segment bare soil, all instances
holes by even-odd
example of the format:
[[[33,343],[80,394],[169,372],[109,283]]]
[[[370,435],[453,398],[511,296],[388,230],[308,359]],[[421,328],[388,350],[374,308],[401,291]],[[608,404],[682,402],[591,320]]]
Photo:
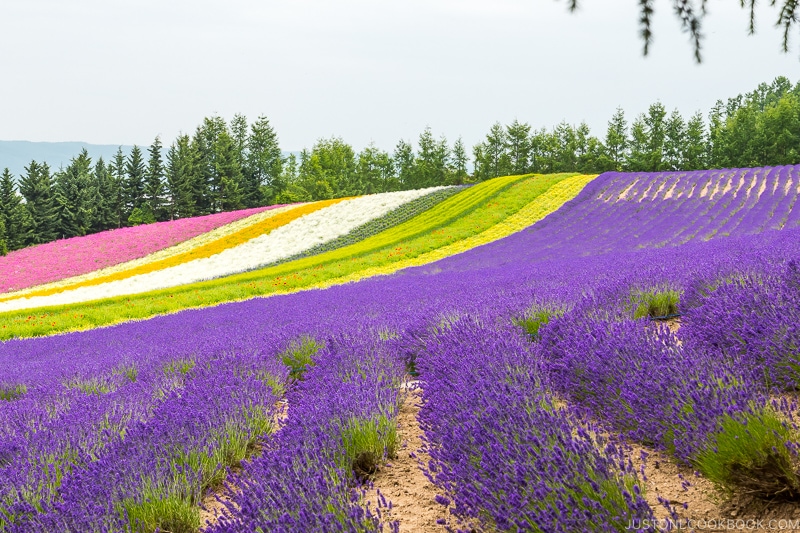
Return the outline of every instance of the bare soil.
[[[671,459],[660,452],[637,446],[633,448],[633,457],[640,457],[643,451],[648,455],[642,463],[644,477],[642,481],[645,488],[645,497],[658,519],[670,519],[670,513],[658,498],[666,500],[677,513],[679,520],[684,520],[684,530],[697,531],[727,531],[736,530],[753,531],[787,531],[800,531],[800,527],[792,528],[793,524],[800,526],[800,504],[793,502],[773,502],[758,500],[743,494],[727,495],[720,493],[711,482],[689,467],[678,465]]]
[[[396,458],[379,469],[373,480],[373,488],[368,497],[372,508],[376,507],[378,489],[392,505],[392,509],[383,511],[384,518],[388,521],[398,521],[401,532],[440,533],[447,531],[446,527],[437,523],[438,519],[449,520],[449,514],[446,508],[434,500],[438,493],[436,488],[424,475],[422,468],[429,461],[429,457],[422,450],[422,432],[417,419],[422,395],[422,391],[412,386],[405,393],[398,417],[398,425],[399,447]]]
[[[219,519],[229,513],[226,503],[229,505],[236,490],[238,490],[236,486],[226,483],[225,485],[209,492],[204,497],[200,507],[200,532],[204,531],[217,523]],[[284,424],[287,417],[288,405],[285,400],[279,400],[276,405],[276,412],[273,422],[273,431],[277,431]],[[258,444],[252,453],[251,458],[260,454],[263,448]],[[238,466],[231,468],[231,472],[238,475],[242,469]]]

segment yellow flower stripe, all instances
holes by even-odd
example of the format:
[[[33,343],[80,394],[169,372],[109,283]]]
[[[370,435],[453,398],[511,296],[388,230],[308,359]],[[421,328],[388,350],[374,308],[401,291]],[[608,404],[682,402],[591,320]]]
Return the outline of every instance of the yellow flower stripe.
[[[143,257],[76,276],[4,294],[0,298],[0,302],[11,300],[22,297],[27,297],[35,293],[51,289],[65,289],[86,281],[129,270],[154,261],[158,261],[178,255],[216,240],[228,237],[244,228],[273,217],[285,211],[297,208],[299,204],[293,204],[260,212],[245,218],[237,220],[167,248],[155,252]]]
[[[554,185],[545,193],[539,196],[516,213],[481,233],[425,253],[418,256],[375,267],[370,267],[348,275],[324,281],[318,284],[308,286],[301,290],[311,288],[324,288],[379,275],[388,275],[405,268],[424,265],[506,237],[531,225],[558,209],[565,203],[576,196],[596,175],[577,175]]]
[[[34,292],[25,296],[45,296],[81,287],[97,285],[159,270],[174,266],[198,259],[206,258],[265,234],[298,218],[342,201],[348,198],[335,199],[303,204],[287,211],[283,211],[274,216],[257,223],[245,227],[232,234],[186,251],[177,255],[148,263],[129,269],[112,274],[69,285]]]

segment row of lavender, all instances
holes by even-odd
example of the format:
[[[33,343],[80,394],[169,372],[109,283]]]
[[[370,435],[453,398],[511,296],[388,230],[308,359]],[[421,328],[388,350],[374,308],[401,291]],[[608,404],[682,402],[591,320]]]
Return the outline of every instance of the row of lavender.
[[[702,308],[711,317],[729,308],[703,296],[703,287],[721,279],[749,279],[752,286],[766,286],[764,296],[775,296],[775,283],[788,291],[792,285],[787,259],[800,257],[798,230],[769,231],[758,237],[738,237],[657,250],[628,252],[632,229],[654,222],[656,215],[627,202],[607,203],[603,194],[621,182],[620,175],[606,175],[545,224],[486,247],[437,263],[438,274],[426,267],[342,287],[227,305],[94,331],[4,344],[0,349],[0,384],[10,401],[0,402],[0,473],[4,519],[8,528],[59,531],[67,529],[124,531],[147,501],[166,501],[172,486],[184,492],[178,500],[194,505],[203,490],[219,482],[228,463],[215,452],[231,439],[210,428],[240,427],[250,445],[267,431],[275,400],[288,376],[276,355],[305,334],[330,346],[316,357],[317,364],[290,393],[290,415],[285,427],[270,439],[261,439],[267,451],[247,467],[237,484],[248,487],[236,501],[237,518],[219,524],[223,531],[245,531],[267,523],[276,530],[298,530],[300,517],[290,509],[307,509],[303,521],[323,508],[336,510],[323,528],[355,520],[365,528],[378,527],[350,498],[347,465],[342,463],[343,429],[354,420],[392,419],[391,405],[399,370],[397,356],[375,340],[378,335],[403,345],[431,347],[402,352],[420,358],[417,362],[434,395],[436,355],[449,353],[430,331],[464,314],[480,315],[486,323],[508,322],[532,307],[572,310],[543,330],[541,344],[572,353],[566,334],[556,338],[557,324],[574,322],[575,332],[589,326],[578,312],[592,305],[581,296],[588,291],[597,302],[618,301],[624,311],[628,295],[666,287],[686,291],[697,314]],[[497,387],[504,370],[520,365],[502,359],[495,348],[486,347],[483,359],[486,373],[481,398],[504,419],[515,409],[548,404],[552,389],[569,391],[568,353],[542,377],[513,378],[509,391],[535,378],[544,380],[521,403],[503,407]],[[776,303],[795,305],[800,300],[787,293],[776,300],[755,298],[762,306],[742,320],[759,339],[759,328],[786,328],[785,317],[774,311]],[[606,217],[617,238],[615,255],[580,258],[582,250],[600,250],[592,244],[613,242],[603,226],[584,231],[581,242],[569,241],[560,229],[576,225],[578,220]],[[582,397],[570,397],[581,414],[599,413],[599,422],[636,438],[635,431],[591,406],[610,400],[604,389],[595,387]],[[560,475],[518,498],[538,498],[543,490],[569,497],[568,480],[586,466],[566,460]],[[633,490],[629,470],[605,468],[619,458],[615,450],[597,449],[597,468]],[[430,443],[439,442],[449,423],[430,400],[426,424]],[[457,477],[441,481],[467,515],[492,506],[459,495]],[[509,439],[509,433],[486,436],[487,456],[500,465],[507,459],[491,439]],[[574,433],[564,424],[541,426],[545,443]],[[637,514],[641,502],[631,490],[620,499]],[[641,408],[636,423],[660,418],[665,413]],[[643,329],[616,317],[599,317],[630,328],[632,340]],[[695,335],[697,345],[720,342],[713,331]],[[764,229],[772,215],[767,209],[751,224]],[[728,284],[712,294],[740,300]],[[720,406],[735,398],[736,387],[717,387],[726,392]],[[529,413],[530,421],[548,418],[552,408]],[[184,428],[185,437],[171,440],[170,427]],[[776,371],[770,382],[785,379],[779,365],[768,362]],[[510,491],[524,478],[502,478]],[[534,355],[546,361],[556,361],[551,350]],[[551,509],[547,515],[558,524],[564,515]],[[663,227],[666,233],[678,223],[674,214]],[[304,485],[300,502],[287,495]],[[551,259],[534,262],[537,250]],[[229,401],[231,386],[243,392]],[[774,345],[763,345],[762,353],[774,353]],[[205,470],[199,466],[198,457],[208,457]],[[556,510],[568,500],[553,498]],[[625,394],[642,393],[643,383]],[[508,524],[524,518],[505,515]],[[538,460],[548,462],[555,455],[544,454]],[[302,486],[310,471],[318,475]],[[607,211],[614,211],[620,222],[616,224]],[[361,333],[336,340],[348,331]],[[699,365],[689,379],[701,376]],[[437,467],[446,472],[447,458]],[[688,357],[674,357],[676,366]],[[378,355],[353,358],[353,353]],[[571,446],[588,446],[586,439]]]

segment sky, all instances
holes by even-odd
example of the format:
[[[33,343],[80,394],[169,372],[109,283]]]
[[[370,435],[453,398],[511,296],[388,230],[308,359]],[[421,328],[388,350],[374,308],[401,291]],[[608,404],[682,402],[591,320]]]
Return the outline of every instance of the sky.
[[[789,54],[781,53],[781,34],[773,25],[778,13],[765,2],[757,11],[757,35],[747,36],[748,15],[735,0],[709,0],[702,64],[696,65],[689,40],[671,11],[672,0],[655,0],[654,39],[649,56],[644,57],[638,32],[638,0],[583,0],[577,13],[569,13],[566,0],[168,0],[3,0],[0,4],[0,140],[57,141],[149,145],[157,134],[168,144],[180,133],[191,133],[205,116],[243,114],[252,121],[261,114],[270,119],[285,152],[310,148],[318,138],[340,136],[358,151],[371,143],[390,152],[400,139],[415,141],[426,126],[451,142],[461,135],[468,147],[480,142],[494,122],[526,121],[536,128],[586,121],[594,134],[603,137],[608,120],[619,105],[630,120],[657,100],[687,116],[699,110],[706,113],[717,99],[727,99],[783,74],[793,82],[800,80],[800,44],[795,37]]]

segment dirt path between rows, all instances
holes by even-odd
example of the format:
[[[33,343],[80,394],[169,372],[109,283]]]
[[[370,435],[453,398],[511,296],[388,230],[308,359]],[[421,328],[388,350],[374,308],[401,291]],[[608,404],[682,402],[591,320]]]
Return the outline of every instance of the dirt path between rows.
[[[391,509],[382,511],[386,521],[399,521],[400,532],[427,533],[442,533],[447,531],[445,526],[437,524],[438,519],[448,519],[448,511],[434,500],[438,493],[436,488],[424,475],[421,465],[427,464],[429,456],[421,451],[422,445],[422,433],[417,418],[423,391],[412,386],[404,394],[404,399],[398,414],[398,428],[399,446],[396,458],[382,467],[375,475],[373,482],[374,488],[369,494],[370,506],[374,509],[378,490],[392,505]]]
[[[678,519],[684,521],[683,530],[696,531],[800,531],[800,505],[796,502],[771,502],[755,499],[739,494],[726,497],[718,492],[710,481],[694,472],[691,468],[678,465],[665,454],[634,445],[632,456],[634,462],[643,450],[648,454],[643,466],[645,479],[640,479],[645,489],[645,497],[657,518],[663,520],[669,518],[669,513],[659,501],[659,497],[669,501],[677,512]]]
[[[200,532],[205,531],[216,524],[223,516],[230,513],[226,504],[230,505],[233,495],[232,491],[237,490],[237,487],[228,485],[226,480],[226,484],[217,490],[213,490],[204,496],[200,508]],[[284,400],[277,401],[275,414],[273,420],[273,433],[279,430],[285,423],[288,414],[288,403]],[[260,454],[263,448],[257,445],[248,459],[251,459]],[[231,472],[236,475],[242,472],[241,467],[231,467]]]

